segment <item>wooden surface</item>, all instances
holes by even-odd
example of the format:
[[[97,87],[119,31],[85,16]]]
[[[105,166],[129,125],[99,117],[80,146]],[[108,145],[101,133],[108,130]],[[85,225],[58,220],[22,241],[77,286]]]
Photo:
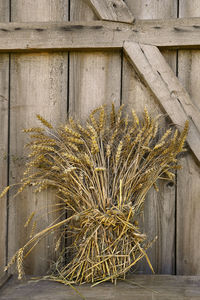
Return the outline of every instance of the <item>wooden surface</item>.
[[[101,51],[93,52],[83,52],[77,51],[69,53],[69,115],[78,119],[79,120],[86,118],[93,109],[100,105],[111,102],[119,103],[120,95],[120,90],[121,60],[119,51],[113,52],[115,51],[105,52]],[[71,3],[70,20],[73,21],[77,21],[82,20],[87,21],[96,20],[96,17],[90,6],[85,1],[75,0]]]
[[[131,12],[128,8],[126,4],[123,0],[100,0],[102,1],[94,0],[88,0],[88,2],[94,10],[97,16],[102,20],[118,21],[121,22],[132,23],[134,20],[133,14]]]
[[[153,240],[157,236],[159,236],[157,240],[147,252],[156,273],[174,273],[174,236],[175,230],[174,217],[175,205],[174,207],[175,197],[175,189],[174,185],[170,186],[165,182],[159,182],[159,192],[157,192],[152,188],[147,195],[144,207],[144,215],[141,219],[140,226],[143,226],[143,230],[147,235],[149,240]],[[137,111],[140,116],[143,112],[145,104],[150,113],[155,116],[163,112],[157,104],[154,96],[141,80],[128,60],[124,56],[123,65],[122,98],[122,102],[126,105],[127,110],[134,109]],[[145,259],[136,266],[136,272],[147,273],[152,273]],[[164,117],[160,119],[163,131],[166,125]]]
[[[146,275],[139,275],[135,276],[131,276],[127,281],[118,281],[116,286],[110,283],[105,283],[92,288],[88,285],[76,286],[77,291],[81,294],[77,294],[71,287],[54,282],[42,281],[31,281],[19,283],[12,279],[0,290],[0,300],[9,300],[18,299],[23,300],[27,299],[34,300],[41,300],[45,299],[52,300],[61,300],[65,299],[76,300],[82,299],[93,300],[100,300],[104,299],[111,300],[157,300],[196,300],[200,299],[200,277],[188,276],[170,276],[164,275],[160,276]]]
[[[176,19],[140,20],[136,20],[133,25],[129,24],[114,22],[103,21],[83,22],[90,19],[82,18],[76,23],[62,22],[60,18],[58,23],[39,22],[40,18],[35,22],[31,21],[35,18],[30,18],[28,23],[17,22],[17,18],[15,23],[0,23],[0,51],[3,52],[21,51],[25,52],[42,51],[46,50],[51,51],[57,51],[69,49],[102,49],[121,48],[125,40],[154,45],[163,48],[177,48],[200,49],[200,18]],[[87,5],[85,2],[80,2],[80,6]],[[72,8],[75,4],[74,0],[71,4]],[[39,5],[38,10],[43,11]]]
[[[191,149],[200,163],[200,126],[199,122],[200,118],[200,113],[197,108],[192,102],[187,92],[182,86],[160,52],[157,47],[154,46],[138,44],[130,42],[124,42],[124,49],[133,66],[138,71],[139,75],[145,82],[157,99],[159,103],[164,109],[173,122],[179,129],[183,129],[186,121],[188,119],[190,128],[187,138],[187,141]]]
[[[18,0],[6,1],[0,0],[0,22],[8,21],[8,3],[12,4],[11,13],[13,24],[0,23],[0,51],[21,51],[30,53],[12,54],[11,65],[11,81],[8,80],[8,54],[0,54],[0,187],[7,185],[7,146],[8,88],[10,84],[11,108],[11,145],[10,183],[20,180],[25,162],[23,145],[26,140],[25,135],[19,131],[23,128],[35,125],[35,113],[39,113],[56,123],[64,119],[65,113],[69,108],[70,115],[74,114],[79,118],[83,117],[97,105],[114,101],[117,105],[121,101],[141,114],[145,104],[154,115],[164,112],[145,82],[138,75],[121,51],[124,40],[158,45],[168,62],[190,95],[195,105],[199,108],[200,58],[199,50],[200,42],[200,1],[172,0],[124,0],[136,19],[135,24],[101,21],[96,21],[96,17],[86,0],[34,0]],[[155,271],[159,273],[200,274],[200,252],[199,217],[200,173],[199,166],[190,152],[182,161],[183,170],[178,171],[177,184],[160,183],[158,193],[152,189],[148,195],[145,207],[145,219],[144,230],[152,240],[158,234],[158,240],[148,252]],[[9,227],[9,259],[17,248],[22,246],[30,231],[24,232],[24,223],[28,215],[35,207],[44,209],[43,221],[37,225],[43,227],[49,220],[47,202],[50,197],[45,193],[38,198],[30,192],[10,202]],[[27,271],[43,274],[52,256],[48,247],[53,243],[51,239],[43,243],[29,259]],[[0,274],[6,258],[6,239],[6,198],[1,200],[0,221]],[[145,261],[138,267],[137,272],[151,272]],[[189,19],[177,19],[177,3],[179,3],[179,15]],[[71,24],[68,23],[68,1],[70,5]],[[169,47],[178,49],[187,48],[189,50],[168,51]],[[163,129],[170,124],[165,122],[162,118]],[[70,49],[70,55],[59,51]],[[75,48],[88,50],[84,52]],[[59,53],[48,53],[55,50]]]
[[[9,275],[8,273],[3,273],[5,274],[1,275],[0,280],[0,289],[10,280],[13,275]]]
[[[7,180],[7,176],[8,168],[7,170],[8,162],[8,120],[9,98],[9,54],[1,54],[0,57],[0,190],[8,184]],[[7,234],[7,196],[3,196],[5,197],[0,200],[0,246],[0,278],[1,278],[4,267],[6,263],[7,249],[7,242],[6,238]],[[0,2],[0,22],[9,22],[9,3],[2,0]]]
[[[58,124],[66,119],[67,105],[67,76],[68,60],[67,53],[58,53],[54,54],[44,53],[39,54],[12,54],[11,59],[11,113],[10,128],[11,132],[10,141],[11,156],[10,167],[10,184],[19,182],[24,170],[27,154],[24,145],[27,141],[27,136],[22,131],[22,129],[36,126],[39,124],[35,114],[39,113],[54,124]],[[12,198],[9,217],[9,249],[9,258],[28,240],[31,233],[33,223],[27,228],[23,227],[29,215],[34,211],[39,212],[39,216],[37,220],[36,231],[40,230],[51,223],[52,218],[48,213],[54,209],[48,206],[56,202],[54,193],[51,191],[45,191],[39,194],[34,194],[30,189],[14,199]],[[33,21],[54,21],[61,20],[65,21],[68,19],[67,10],[68,1],[60,1],[59,6],[56,1],[25,0],[12,1],[12,21],[18,21],[22,22]],[[34,252],[27,260],[26,269],[27,273],[45,273],[53,257],[52,252],[54,251],[53,244],[55,236],[45,240],[38,245]],[[12,197],[16,190],[11,193]],[[32,14],[29,13],[31,8]]]
[[[70,74],[69,103],[69,110],[71,115],[75,114],[77,118],[85,118],[91,110],[102,104],[116,102],[118,105],[120,101],[121,69],[121,60],[119,51],[103,52],[99,51],[97,52],[90,52],[86,53],[82,52],[74,52],[70,53],[70,69],[69,76]],[[71,20],[76,21],[84,18],[84,20],[88,21],[96,18],[89,6],[78,0],[72,1],[71,10]]]
[[[158,193],[152,188],[148,194],[144,206],[144,216],[140,223],[144,227],[144,231],[147,235],[150,241],[154,239],[157,235],[157,240],[147,252],[156,273],[174,274],[175,270],[175,184],[162,181],[158,183],[159,191]],[[165,119],[163,109],[159,106],[155,97],[144,82],[140,78],[124,54],[123,67],[122,96],[123,101],[128,107],[133,108],[141,115],[145,105],[153,116],[160,114],[164,116],[160,119],[161,125],[161,130],[160,135],[169,126]],[[136,24],[142,22],[156,22],[155,18],[161,18],[164,20],[171,17],[175,18],[177,11],[173,0],[151,1],[142,0],[142,1],[125,0],[128,6],[134,14],[136,19]],[[175,73],[176,69],[176,54],[172,51],[165,50],[163,54]],[[141,273],[152,273],[145,259],[143,261],[138,264],[136,272]],[[145,19],[153,19],[148,21]]]
[[[125,0],[125,1],[127,5],[134,15],[136,20],[140,20],[144,21],[147,19],[152,19],[152,21],[159,18],[164,20],[172,18],[176,18],[177,12],[177,5],[176,1],[170,0],[151,0],[153,1],[145,0],[138,1],[134,0]]]
[[[199,232],[200,224],[200,220],[199,216],[200,208],[200,168],[194,159],[193,155],[189,152],[186,157],[182,158],[181,162],[183,166],[183,170],[178,171],[177,200],[177,274],[193,274],[200,275],[200,230]],[[199,96],[200,92],[200,75],[199,71],[200,65],[200,51],[179,51],[178,56],[178,78],[185,87],[190,95],[193,102],[198,108],[200,111],[200,100]],[[181,0],[179,14],[180,17],[196,17],[200,15],[200,3],[198,0],[190,1],[185,1]]]

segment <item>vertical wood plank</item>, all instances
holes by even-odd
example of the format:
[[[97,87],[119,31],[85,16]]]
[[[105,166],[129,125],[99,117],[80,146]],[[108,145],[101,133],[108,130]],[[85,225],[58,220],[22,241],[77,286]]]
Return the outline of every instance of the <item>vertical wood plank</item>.
[[[24,22],[57,21],[57,22],[62,21],[68,21],[68,0],[36,0],[32,1],[22,0],[11,0],[11,21],[14,22]]]
[[[84,52],[76,51],[70,53],[69,68],[69,114],[80,120],[81,119],[85,119],[93,109],[103,104],[108,104],[113,102],[119,105],[120,103],[121,79],[121,60],[119,51],[113,52],[114,51],[104,52]],[[88,4],[82,0],[71,0],[70,21],[87,20],[96,20],[97,18]],[[70,245],[70,240],[67,241]]]
[[[9,98],[9,54],[1,54],[0,57],[0,191],[7,185],[8,168],[7,170],[8,162],[8,152],[7,154],[8,146],[8,120]],[[4,275],[3,270],[6,264],[7,248],[7,198],[6,196],[0,200],[0,260],[0,277]],[[9,22],[9,1],[0,0],[0,22]]]
[[[175,18],[177,14],[177,1],[171,0],[143,0],[139,1],[135,0],[125,0],[125,2],[131,11],[135,18],[136,19],[160,19],[171,18]]]
[[[64,121],[67,111],[67,87],[68,53],[42,53],[38,54],[33,54],[12,54],[11,59],[11,98],[10,147],[11,158],[10,175],[10,183],[14,183],[19,182],[24,171],[26,152],[24,145],[27,141],[26,135],[20,131],[24,128],[33,127],[39,125],[35,115],[39,113],[54,124],[58,124]],[[36,210],[40,214],[37,226],[37,230],[42,230],[52,219],[48,212],[53,209],[47,206],[56,202],[55,195],[52,191],[35,194],[29,189],[11,201],[9,217],[9,248],[8,246],[9,257],[26,242],[31,230],[31,225],[27,232],[24,227],[24,223],[32,211]],[[27,22],[28,21],[68,21],[68,0],[34,0],[13,0],[11,10],[11,21]],[[45,239],[38,245],[26,261],[26,272],[32,274],[44,274],[46,271],[53,256],[51,252],[53,243],[55,236],[51,238]]]
[[[181,161],[183,168],[182,170],[178,171],[177,200],[177,274],[192,275],[200,275],[200,230],[199,232],[200,224],[199,212],[200,210],[200,167],[196,162],[191,153],[188,153]],[[200,63],[200,51],[196,50],[189,51],[181,50],[178,55],[178,75],[179,79],[187,90],[196,106],[200,109],[200,102],[199,98],[200,88],[200,77],[199,73]],[[179,17],[199,17],[200,13],[200,2],[197,0],[192,1],[180,0],[179,3]]]
[[[90,52],[85,53],[76,51],[70,54],[70,70],[69,109],[71,115],[75,113],[76,117],[83,118],[93,109],[101,104],[114,102],[118,104],[120,103],[121,77],[121,60],[119,51],[113,52],[114,51],[106,52]],[[70,11],[71,21],[96,19],[96,17],[91,9],[84,0],[73,0],[71,3],[71,13]]]
[[[175,185],[164,182],[159,182],[159,192],[157,192],[152,188],[149,192],[144,207],[144,215],[143,219],[144,225],[144,232],[148,235],[149,240],[153,240],[156,235],[159,238],[147,252],[155,272],[158,273],[173,274],[175,271],[175,263],[174,259],[175,249]],[[134,108],[141,115],[146,104],[148,110],[154,115],[163,113],[162,109],[161,109],[153,96],[132,68],[126,58],[124,58],[123,63],[122,99],[125,104],[130,108]],[[140,1],[124,0],[136,19],[144,19],[165,18],[176,17],[177,10],[176,9],[175,1],[170,0],[160,1],[154,1],[144,0]],[[175,51],[164,51],[163,54],[175,72],[176,67],[176,56]],[[144,258],[141,263],[139,263],[136,272],[139,273],[152,273]],[[166,128],[167,124],[163,116],[162,123],[162,131]]]

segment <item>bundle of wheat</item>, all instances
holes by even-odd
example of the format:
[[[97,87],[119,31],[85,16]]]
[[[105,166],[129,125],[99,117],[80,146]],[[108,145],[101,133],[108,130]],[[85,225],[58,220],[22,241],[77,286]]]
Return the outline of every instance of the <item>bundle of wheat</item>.
[[[158,135],[158,118],[151,118],[145,108],[142,120],[140,121],[134,110],[131,117],[122,115],[123,107],[116,111],[113,104],[110,111],[102,105],[91,113],[86,124],[82,125],[72,119],[65,125],[55,128],[40,116],[36,116],[45,127],[32,128],[25,130],[31,136],[31,141],[27,146],[31,151],[29,155],[30,160],[27,165],[22,184],[18,192],[31,185],[39,192],[50,187],[54,188],[59,199],[63,204],[62,209],[67,209],[69,213],[67,218],[59,220],[54,224],[37,233],[17,252],[8,265],[8,267],[16,261],[20,279],[23,274],[22,264],[23,258],[27,256],[41,238],[59,228],[60,236],[55,246],[56,250],[61,246],[60,255],[56,264],[56,269],[51,278],[64,283],[79,283],[88,282],[97,283],[108,280],[114,281],[118,278],[125,275],[142,257],[146,257],[149,266],[153,270],[145,250],[150,246],[146,240],[146,236],[140,232],[137,219],[143,210],[143,204],[147,193],[153,185],[157,190],[156,181],[160,179],[173,180],[174,176],[173,170],[181,167],[177,163],[177,155],[182,152],[188,129],[187,121],[181,134],[176,130],[168,129],[159,140]],[[71,245],[64,246],[61,242],[69,228],[72,236]],[[71,260],[67,263],[65,258],[70,248]],[[34,216],[34,212],[27,222],[26,227]]]

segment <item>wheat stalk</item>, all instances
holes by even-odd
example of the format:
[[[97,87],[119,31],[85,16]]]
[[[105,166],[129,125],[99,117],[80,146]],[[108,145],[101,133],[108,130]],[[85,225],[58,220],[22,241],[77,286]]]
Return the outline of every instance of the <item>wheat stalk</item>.
[[[33,222],[29,240],[13,257],[7,267],[16,262],[20,279],[23,275],[22,261],[33,249],[41,239],[55,230],[61,230],[60,235],[54,246],[54,250],[60,253],[54,272],[51,278],[64,283],[77,283],[90,282],[94,284],[108,280],[115,282],[118,277],[125,277],[126,273],[144,256],[152,270],[153,270],[146,251],[149,246],[146,235],[140,231],[136,216],[143,214],[143,206],[147,193],[152,186],[158,191],[158,180],[173,180],[175,175],[172,171],[181,167],[177,165],[177,156],[183,149],[188,130],[188,121],[181,133],[171,128],[166,131],[160,139],[158,118],[152,118],[145,107],[143,117],[139,118],[133,109],[131,118],[127,115],[123,118],[123,106],[118,109],[118,112],[112,104],[111,110],[102,106],[94,110],[84,126],[72,119],[62,126],[55,128],[41,116],[36,116],[45,128],[37,127],[24,130],[30,136],[31,140],[26,147],[31,150],[28,155],[29,159],[18,193],[31,185],[37,193],[44,189],[53,188],[58,198],[64,205],[52,211],[61,211],[60,217],[41,231],[35,233],[36,221]],[[61,243],[61,239],[65,236],[66,226],[71,236],[71,244],[66,247]],[[35,211],[29,217],[25,224],[26,228],[35,215]],[[71,260],[67,263],[64,258],[71,252]],[[63,219],[63,215],[67,209],[70,217]],[[1,194],[1,198],[8,192],[9,186]]]

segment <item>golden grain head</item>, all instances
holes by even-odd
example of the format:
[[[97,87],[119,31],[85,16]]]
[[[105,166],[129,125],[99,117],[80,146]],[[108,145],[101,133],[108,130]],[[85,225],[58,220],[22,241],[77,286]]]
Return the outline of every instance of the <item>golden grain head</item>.
[[[138,125],[139,125],[139,119],[135,111],[136,110],[132,110],[132,114],[134,122]]]
[[[44,119],[41,115],[37,114],[36,116],[39,121],[46,127],[50,129],[54,128],[53,127],[48,121]]]
[[[25,228],[28,227],[28,226],[32,220],[35,215],[35,212],[32,212],[28,218],[24,225]]]
[[[18,278],[19,280],[23,278],[24,274],[23,263],[23,256],[24,248],[20,248],[17,255],[17,264]]]
[[[0,195],[0,199],[4,197],[8,192],[10,188],[10,186],[8,186],[5,188],[4,189]]]

